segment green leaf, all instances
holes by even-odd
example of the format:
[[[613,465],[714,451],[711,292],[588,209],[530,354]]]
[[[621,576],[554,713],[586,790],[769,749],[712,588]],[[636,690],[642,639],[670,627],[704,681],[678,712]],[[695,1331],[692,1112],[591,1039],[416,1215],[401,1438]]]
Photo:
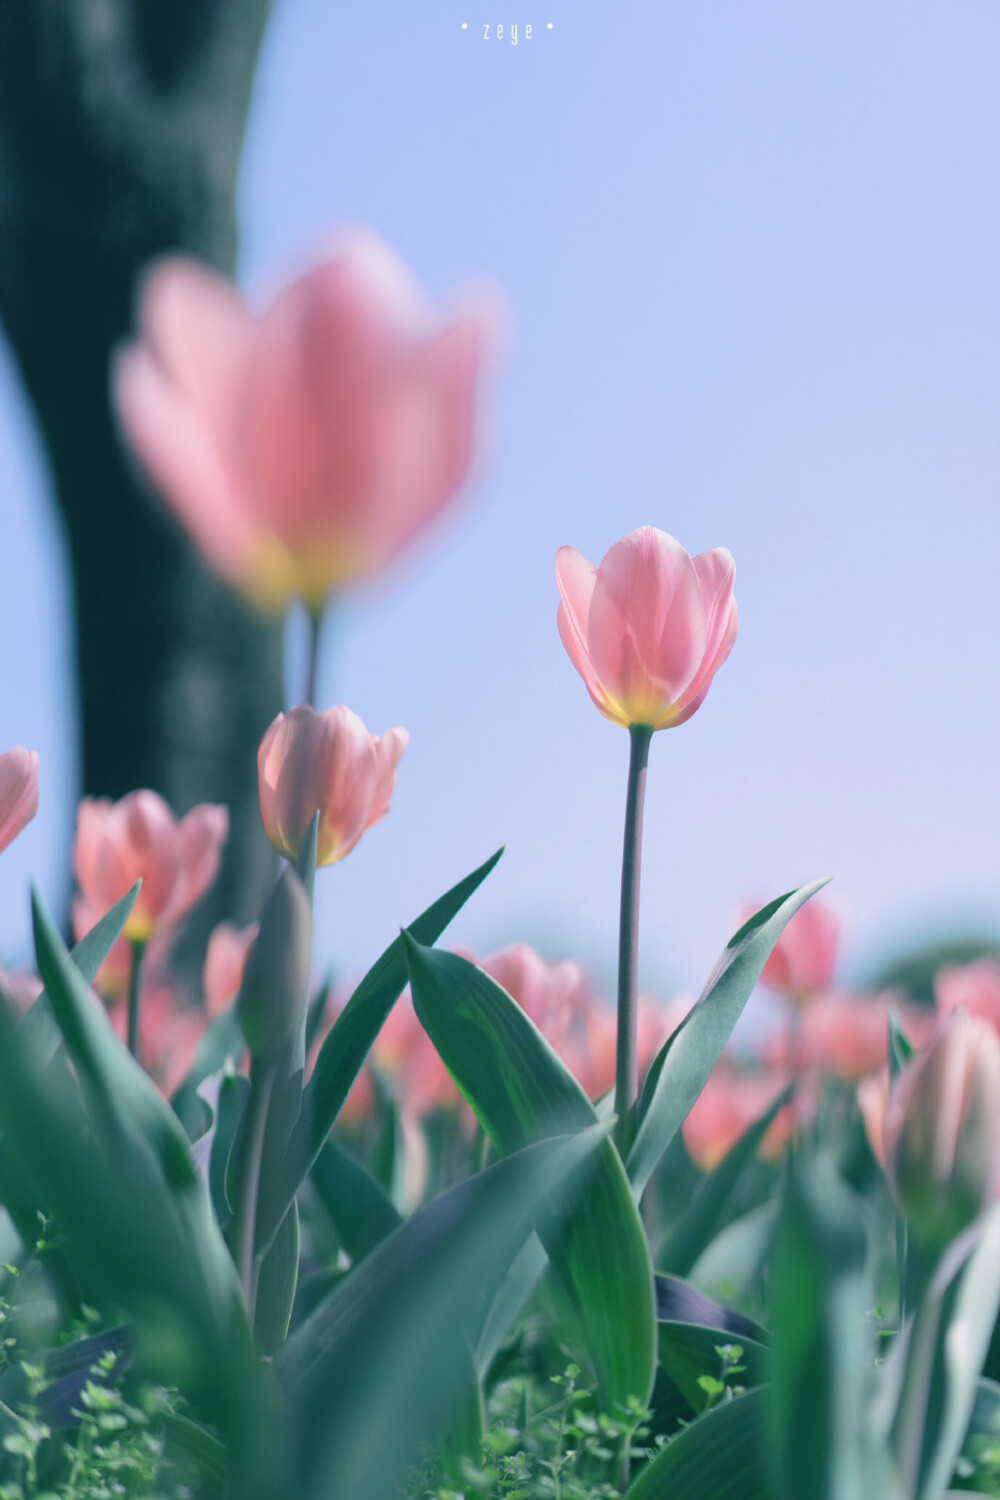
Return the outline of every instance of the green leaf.
[[[756,1156],[758,1149],[777,1115],[794,1094],[795,1085],[791,1083],[746,1131],[702,1184],[689,1208],[667,1233],[657,1250],[656,1263],[660,1270],[686,1276],[719,1230],[738,1183]]]
[[[595,1111],[580,1086],[525,1013],[490,976],[463,958],[422,947],[406,934],[406,951],[415,1010],[444,1062],[498,1150],[507,1153],[560,1131],[585,1129],[596,1121]],[[645,1235],[618,1152],[609,1140],[600,1150],[598,1165],[585,1191],[570,1205],[559,1205],[559,1225],[542,1225],[538,1234],[576,1310],[583,1340],[596,1369],[602,1401],[609,1410],[649,1395],[654,1371],[654,1317],[651,1261]]]
[[[276,1362],[279,1379],[299,1419],[298,1444],[302,1467],[296,1492],[306,1500],[387,1500],[399,1494],[401,1475],[424,1445],[445,1441],[475,1379],[470,1354],[481,1328],[484,1300],[488,1302],[552,1195],[583,1169],[589,1181],[607,1135],[604,1127],[598,1126],[571,1137],[546,1141],[509,1157],[445,1193],[408,1220],[367,1256],[287,1343]]]
[[[719,1059],[774,946],[789,920],[811,896],[828,883],[828,877],[814,882],[769,903],[746,922],[731,939],[709,977],[701,997],[666,1044],[651,1068],[652,1085],[645,1088],[640,1102],[638,1130],[628,1157],[628,1172],[637,1196],[641,1195],[668,1145],[680,1128]]]
[[[324,1207],[334,1222],[345,1250],[353,1262],[360,1261],[401,1224],[402,1218],[389,1196],[357,1158],[333,1141],[327,1141],[313,1165],[310,1178]]]
[[[777,1493],[770,1479],[767,1459],[765,1386],[716,1406],[686,1428],[647,1466],[627,1492],[626,1500],[776,1500]],[[814,1500],[805,1488],[800,1493],[800,1500]]]
[[[976,1220],[944,1253],[923,1296],[906,1340],[901,1341],[885,1374],[889,1387],[898,1382],[900,1391],[890,1435],[901,1477],[904,1500],[936,1500],[951,1478],[974,1409],[980,1376],[1000,1304],[1000,1203]]]
[[[756,1206],[727,1225],[704,1250],[689,1273],[689,1279],[712,1295],[728,1300],[740,1300],[758,1286],[760,1273],[772,1246],[778,1214],[778,1203],[772,1199]]]
[[[99,1305],[124,1311],[136,1322],[143,1364],[180,1385],[225,1432],[238,1465],[237,1449],[253,1456],[258,1478],[274,1468],[268,1455],[258,1453],[269,1431],[239,1286],[180,1122],[117,1036],[100,1002],[92,995],[36,895],[34,917],[38,965],[80,1082],[76,1092],[51,1090],[46,1072],[0,1010],[0,1121],[7,1150],[53,1212],[64,1235],[63,1247],[87,1292]]]
[[[237,1064],[246,1046],[234,1003],[224,1012],[212,1018],[200,1040],[189,1072],[171,1098],[171,1104],[190,1138],[194,1139],[204,1131],[209,1110],[198,1094],[198,1090],[206,1080],[229,1064]]]
[[[897,1016],[891,1010],[888,1019],[889,1038],[888,1053],[891,1081],[895,1078],[915,1055],[915,1050],[905,1033]]]
[[[771,1429],[779,1493],[791,1500],[807,1495],[816,1500],[860,1500],[866,1493],[863,1435],[870,1394],[866,1374],[874,1364],[867,1314],[871,1299],[866,1266],[867,1243],[860,1209],[854,1196],[825,1160],[795,1160],[789,1176],[771,1263],[772,1383],[770,1389]]]
[[[289,1143],[283,1167],[271,1202],[262,1205],[258,1225],[258,1244],[266,1244],[311,1167],[332,1128],[384,1022],[407,982],[402,940],[397,937],[363,979],[322,1044],[311,1079],[304,1091],[300,1116]],[[502,849],[440,898],[416,920],[410,930],[423,942],[433,943],[498,862]]]
[[[299,1267],[300,1231],[298,1204],[294,1201],[260,1265],[254,1316],[254,1340],[258,1352],[265,1357],[273,1355],[285,1342],[295,1296]]]
[[[686,1282],[674,1276],[657,1275],[655,1279],[660,1364],[696,1412],[701,1412],[708,1403],[709,1386],[704,1381],[717,1381],[721,1371],[720,1346],[738,1345],[742,1352],[738,1363],[742,1371],[734,1377],[734,1385],[745,1387],[762,1384],[768,1375],[769,1347],[766,1331],[751,1320],[711,1301]]]

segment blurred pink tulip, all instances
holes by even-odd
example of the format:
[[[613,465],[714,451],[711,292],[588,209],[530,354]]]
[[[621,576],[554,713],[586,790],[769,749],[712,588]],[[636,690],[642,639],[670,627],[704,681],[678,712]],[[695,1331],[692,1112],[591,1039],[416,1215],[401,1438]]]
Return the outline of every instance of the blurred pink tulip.
[[[343,705],[321,712],[303,706],[278,716],[263,736],[258,755],[260,807],[265,831],[277,851],[293,861],[298,856],[314,814],[320,813],[317,855],[319,867],[336,862],[352,850],[366,830],[388,813],[399,761],[408,743],[407,731],[394,727],[381,736],[370,735],[359,717]]]
[[[934,995],[939,1014],[944,1018],[959,1007],[989,1023],[1000,1035],[1000,960],[993,957],[984,957],[968,964],[943,966],[936,974],[934,980]]]
[[[0,998],[6,1001],[16,1015],[24,1015],[41,993],[43,988],[42,982],[36,974],[24,971],[12,971],[0,966]]]
[[[209,939],[203,973],[203,986],[207,1014],[212,1017],[227,1009],[239,992],[249,952],[258,932],[258,924],[253,924],[241,930],[228,923],[220,923],[213,931]]]
[[[116,402],[125,435],[196,544],[220,573],[264,606],[281,606],[295,593],[317,609],[331,590],[385,565],[455,494],[471,466],[477,392],[495,312],[484,303],[443,326],[403,263],[377,236],[359,232],[337,253],[291,285],[261,317],[252,316],[231,286],[202,265],[181,258],[162,261],[147,274],[139,304],[140,340],[119,354],[113,376]]]
[[[780,936],[762,972],[762,980],[770,988],[797,1004],[803,1004],[818,992],[828,989],[832,982],[837,954],[840,923],[835,911],[814,897],[795,913]]]
[[[207,1018],[204,1012],[185,1005],[174,988],[161,980],[147,981],[144,974],[139,1017],[139,1045],[143,1066],[166,1098],[174,1093],[188,1073],[207,1025]],[[128,1021],[128,1002],[122,997],[109,1011],[110,1018],[122,1041],[126,1040]]]
[[[885,1124],[890,1098],[890,1083],[889,1070],[887,1065],[876,1073],[862,1079],[857,1084],[856,1095],[867,1139],[872,1153],[884,1170],[887,1164],[885,1134]]]
[[[793,1037],[787,1027],[781,1027],[768,1039],[762,1051],[768,1066],[792,1072],[811,1067],[825,1074],[853,1083],[880,1068],[887,1060],[889,1013],[892,1006],[906,1020],[895,996],[889,993],[873,996],[831,993],[817,994],[803,1010]]]
[[[85,909],[101,915],[141,878],[143,884],[124,929],[125,938],[141,943],[178,922],[207,890],[216,876],[222,847],[228,832],[228,813],[224,807],[206,804],[195,807],[178,823],[163,800],[153,791],[139,790],[114,803],[106,799],[83,799],[80,803],[72,862]]]
[[[776,1099],[788,1082],[787,1076],[771,1073],[747,1073],[725,1057],[716,1067],[685,1120],[682,1129],[685,1144],[690,1156],[703,1171],[711,1172]],[[768,1160],[779,1156],[797,1128],[799,1116],[793,1102],[779,1112],[764,1138],[759,1154]]]
[[[941,1248],[983,1209],[996,1190],[1000,1168],[1000,1040],[990,1024],[959,1009],[947,1016],[931,1045],[904,1068],[892,1086],[883,1129],[886,1169],[898,1199],[918,1237],[933,1248]]]
[[[625,726],[642,725],[660,729],[681,724],[700,707],[715,674],[731,652],[737,634],[737,611],[733,593],[735,570],[732,556],[722,548],[691,557],[677,541],[662,531],[647,525],[614,544],[597,569],[573,547],[563,546],[556,555],[556,574],[560,595],[558,623],[561,640],[599,710],[615,723]]]
[[[0,755],[0,851],[6,848],[36,814],[39,800],[39,758],[37,752],[16,747]]]

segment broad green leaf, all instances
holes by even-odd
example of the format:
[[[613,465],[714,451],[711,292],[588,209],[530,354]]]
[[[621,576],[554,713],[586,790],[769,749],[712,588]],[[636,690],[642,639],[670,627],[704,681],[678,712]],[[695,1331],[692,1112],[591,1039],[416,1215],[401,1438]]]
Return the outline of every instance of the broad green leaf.
[[[73,963],[37,896],[34,911],[38,966],[81,1084],[77,1091],[54,1091],[10,1020],[0,1011],[0,1121],[6,1148],[54,1214],[64,1235],[64,1251],[97,1304],[123,1311],[135,1321],[144,1365],[179,1383],[229,1437],[236,1466],[242,1463],[237,1448],[252,1456],[265,1441],[268,1427],[238,1282],[179,1121],[118,1038],[104,1010]],[[269,1455],[258,1454],[253,1466],[259,1479],[272,1467]],[[247,1493],[258,1493],[253,1478]]]
[[[742,1352],[738,1362],[742,1372],[733,1378],[733,1385],[745,1387],[761,1384],[768,1377],[769,1343],[766,1331],[753,1321],[710,1300],[685,1281],[673,1276],[657,1275],[655,1281],[660,1364],[696,1412],[702,1412],[710,1402],[709,1392],[700,1384],[703,1377],[719,1379],[722,1361],[718,1349],[726,1345],[739,1347]]]
[[[772,1199],[750,1210],[726,1226],[704,1250],[688,1274],[688,1279],[711,1295],[727,1301],[740,1300],[758,1286],[760,1273],[772,1245],[778,1213],[778,1203]]]
[[[481,1380],[485,1380],[504,1341],[548,1266],[548,1257],[537,1235],[532,1234],[519,1251],[493,1298],[476,1347],[476,1367]]]
[[[499,1152],[509,1153],[547,1135],[586,1128],[597,1121],[594,1108],[570,1072],[524,1012],[491,977],[463,958],[422,947],[406,934],[406,950],[415,1010],[444,1062]],[[596,1370],[602,1400],[610,1410],[634,1397],[644,1402],[651,1388],[654,1369],[654,1317],[651,1260],[645,1235],[617,1149],[609,1140],[600,1150],[598,1164],[585,1193],[559,1208],[559,1224],[539,1227],[540,1238],[574,1306],[585,1346]]]
[[[714,1407],[686,1428],[645,1468],[628,1491],[625,1500],[778,1500],[768,1468],[766,1387],[761,1387]],[[804,1488],[798,1500],[814,1500],[811,1494]]]
[[[789,920],[811,896],[828,882],[823,878],[771,902],[747,921],[731,939],[709,977],[701,997],[666,1044],[651,1068],[653,1085],[644,1089],[640,1103],[637,1134],[628,1155],[628,1170],[636,1195],[640,1197],[662,1156],[700,1094],[719,1059],[774,946]]]
[[[687,1211],[672,1226],[657,1249],[656,1263],[659,1270],[683,1276],[688,1273],[718,1231],[738,1183],[753,1160],[767,1132],[780,1110],[790,1101],[796,1087],[792,1083],[747,1130],[703,1183]]]
[[[401,1474],[425,1444],[445,1440],[475,1378],[470,1353],[481,1329],[484,1300],[491,1297],[552,1196],[580,1171],[590,1180],[607,1134],[601,1125],[570,1137],[546,1141],[514,1154],[445,1193],[408,1220],[368,1255],[288,1342],[276,1361],[277,1376],[298,1419],[299,1485],[294,1492],[309,1500],[389,1500],[399,1494]]]
[[[299,1269],[300,1231],[298,1204],[294,1201],[261,1263],[254,1310],[254,1339],[257,1350],[263,1356],[272,1356],[285,1342],[295,1296]]]
[[[946,1251],[931,1278],[909,1331],[909,1338],[901,1342],[885,1374],[889,1389],[898,1382],[900,1392],[890,1434],[905,1500],[936,1500],[951,1479],[974,1409],[979,1379],[1000,1305],[1000,1203],[981,1216]]]
[[[362,1259],[402,1222],[401,1215],[385,1191],[355,1156],[331,1139],[322,1149],[313,1165],[310,1178],[324,1207],[333,1221],[347,1254],[356,1262]]]
[[[985,1469],[994,1481],[992,1488],[997,1489],[996,1481],[1000,1448],[1000,1383],[982,1377],[977,1381],[973,1407],[956,1474],[952,1482],[954,1491],[983,1493],[982,1475]]]
[[[824,1159],[795,1160],[788,1181],[771,1262],[772,1381],[770,1389],[771,1432],[778,1492],[788,1500],[861,1500],[865,1493],[864,1427],[870,1400],[870,1372],[875,1360],[867,1314],[871,1301],[866,1265],[867,1243],[860,1208],[852,1193]]]
[[[291,1138],[272,1200],[263,1206],[258,1225],[258,1245],[266,1244],[311,1167],[332,1128],[384,1022],[407,982],[402,939],[397,937],[358,986],[323,1043],[311,1078],[304,1091],[299,1119]],[[502,856],[502,849],[433,904],[409,928],[419,941],[433,944]]]
[[[199,1042],[190,1070],[171,1098],[171,1104],[191,1139],[195,1139],[206,1127],[207,1107],[198,1094],[201,1085],[214,1074],[219,1072],[228,1064],[237,1064],[245,1049],[245,1043],[234,1003],[224,1012],[212,1018]]]

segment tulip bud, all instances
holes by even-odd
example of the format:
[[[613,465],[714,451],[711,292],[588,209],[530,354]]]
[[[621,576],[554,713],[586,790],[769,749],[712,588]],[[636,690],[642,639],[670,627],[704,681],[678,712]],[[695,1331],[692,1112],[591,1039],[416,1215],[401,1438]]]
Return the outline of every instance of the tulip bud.
[[[991,1027],[962,1011],[956,1011],[943,1025],[929,1048],[904,1069],[893,1088],[884,1128],[888,1174],[916,1237],[931,1249],[940,1250],[979,1214],[993,1195],[1000,1161],[1000,1041]]]
[[[285,868],[265,907],[257,937],[248,956],[237,1003],[239,1019],[253,1059],[270,1059],[292,1038],[301,1023],[308,1001],[312,954],[312,911],[306,892],[293,867]]]

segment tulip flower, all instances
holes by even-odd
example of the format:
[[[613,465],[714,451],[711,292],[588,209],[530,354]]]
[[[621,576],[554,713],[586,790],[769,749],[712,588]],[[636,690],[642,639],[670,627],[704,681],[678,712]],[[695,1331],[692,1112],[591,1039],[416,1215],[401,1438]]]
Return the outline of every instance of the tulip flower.
[[[620,914],[615,1110],[617,1117],[616,1140],[623,1154],[628,1150],[633,1126],[630,1115],[637,1093],[638,918],[642,820],[649,744],[654,731],[683,724],[703,702],[716,672],[728,656],[737,636],[737,610],[733,594],[735,571],[732,555],[722,548],[691,557],[674,538],[648,525],[615,542],[597,569],[573,547],[563,546],[556,555],[556,575],[560,598],[557,620],[561,639],[597,707],[609,720],[630,729],[630,756],[623,851]]]
[[[0,755],[0,851],[6,848],[36,814],[39,800],[38,786],[39,758],[37,752],[16,747]]]
[[[330,591],[383,567],[455,495],[471,466],[477,393],[493,316],[484,304],[442,326],[402,262],[373,234],[359,234],[291,286],[260,316],[253,316],[230,285],[196,262],[178,258],[161,261],[146,277],[139,303],[140,339],[117,356],[113,389],[125,437],[204,556],[222,575],[264,607],[280,607],[295,593],[317,612]]]
[[[143,884],[124,928],[124,935],[132,942],[146,942],[153,933],[174,926],[194,905],[214,881],[228,828],[228,811],[222,806],[200,804],[178,822],[158,793],[142,789],[116,801],[86,798],[80,802],[73,854],[74,871],[83,900],[92,912],[103,913],[141,879]]]
[[[778,939],[764,967],[761,977],[765,984],[797,1005],[803,1005],[819,992],[828,989],[832,982],[837,954],[840,924],[835,912],[815,896],[795,913]]]
[[[208,1016],[216,1016],[226,1009],[235,999],[241,986],[249,952],[258,932],[258,924],[253,924],[241,930],[224,921],[214,929],[208,942],[203,973],[203,988]]]
[[[693,1161],[706,1173],[712,1173],[726,1155],[775,1101],[788,1083],[787,1075],[772,1073],[747,1073],[725,1057],[717,1066],[686,1117],[682,1129],[685,1146]],[[770,1160],[778,1158],[800,1122],[796,1107],[789,1104],[779,1111],[761,1143],[760,1156]]]
[[[304,705],[277,717],[263,736],[258,755],[260,806],[265,832],[276,850],[290,860],[297,859],[314,815],[320,813],[316,865],[325,866],[340,860],[356,845],[364,833],[389,811],[399,761],[408,743],[408,733],[397,727],[378,737],[370,734],[358,716],[343,705],[319,713]]]
[[[945,965],[934,975],[934,995],[938,1013],[944,1018],[959,1007],[989,1023],[1000,1034],[1000,961],[995,957],[986,956],[964,965]]]
[[[982,1210],[995,1192],[1000,1166],[1000,1040],[991,1025],[958,1009],[944,1022],[931,1045],[904,1068],[893,1086],[882,1130],[889,1179],[919,1241],[938,1252]]]
[[[721,547],[692,558],[678,542],[664,532],[647,525],[614,544],[597,569],[573,547],[563,546],[557,554],[556,573],[560,596],[558,623],[561,639],[598,709],[616,724],[659,730],[684,723],[700,706],[716,673],[731,652],[737,634],[737,612],[733,592],[735,569],[731,555]]]

